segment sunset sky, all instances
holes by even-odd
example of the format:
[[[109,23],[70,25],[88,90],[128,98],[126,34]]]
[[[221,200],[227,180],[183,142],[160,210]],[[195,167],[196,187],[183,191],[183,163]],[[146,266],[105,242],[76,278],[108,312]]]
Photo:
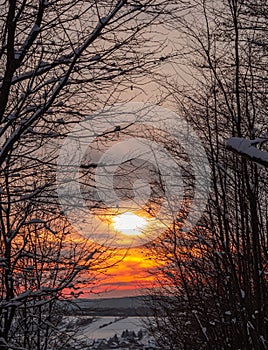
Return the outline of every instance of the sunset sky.
[[[202,149],[193,130],[189,130],[185,121],[172,111],[163,107],[139,102],[131,102],[126,104],[109,107],[94,118],[81,123],[65,140],[59,157],[57,178],[59,198],[65,215],[75,231],[83,237],[109,249],[115,249],[113,260],[105,273],[98,274],[99,279],[93,287],[83,288],[83,297],[107,297],[143,294],[154,280],[151,270],[157,266],[143,246],[161,235],[174,223],[183,202],[186,176],[180,172],[180,165],[183,160],[180,147],[170,154],[165,146],[167,142],[177,146],[176,138],[178,134],[183,148],[189,148],[188,141],[190,135],[196,146],[190,148],[190,157],[195,160],[193,149],[198,146],[198,157]],[[99,164],[96,168],[88,166],[93,164]],[[103,119],[108,124],[103,127]],[[103,130],[108,130],[106,137]],[[127,255],[123,255],[127,248]]]
[[[83,288],[83,295],[80,297],[87,298],[98,298],[113,297],[134,296],[146,293],[146,288],[150,287],[154,279],[153,275],[148,272],[156,267],[156,263],[152,260],[146,251],[143,247],[129,249],[127,252],[123,250],[119,250],[114,257],[114,260],[120,261],[117,264],[109,269],[108,273],[100,276],[96,286],[92,291],[92,287],[88,288]]]

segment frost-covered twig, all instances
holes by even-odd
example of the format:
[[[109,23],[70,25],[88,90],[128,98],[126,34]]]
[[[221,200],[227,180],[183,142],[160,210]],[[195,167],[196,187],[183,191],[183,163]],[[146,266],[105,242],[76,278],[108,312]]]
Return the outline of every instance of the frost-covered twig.
[[[257,144],[261,144],[268,141],[268,138],[265,137],[252,140],[250,140],[243,138],[235,137],[231,137],[233,138],[228,139],[226,143],[227,148],[255,162],[265,166],[267,167],[268,165],[268,152],[264,151],[261,150],[254,146]]]

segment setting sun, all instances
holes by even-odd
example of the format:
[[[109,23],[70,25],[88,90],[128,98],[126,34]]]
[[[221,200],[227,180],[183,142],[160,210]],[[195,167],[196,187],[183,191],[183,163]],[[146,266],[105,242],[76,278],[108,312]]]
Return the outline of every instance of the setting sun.
[[[127,235],[139,235],[148,223],[146,219],[132,213],[127,212],[120,215],[115,216],[113,219],[113,223],[114,229],[123,233]]]

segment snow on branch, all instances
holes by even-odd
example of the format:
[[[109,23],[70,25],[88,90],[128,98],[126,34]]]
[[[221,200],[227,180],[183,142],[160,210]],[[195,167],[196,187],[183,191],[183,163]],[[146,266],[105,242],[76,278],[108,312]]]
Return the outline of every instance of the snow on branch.
[[[265,143],[263,142],[268,142],[268,138],[266,137],[259,138],[252,140],[236,137],[232,137],[226,141],[226,144],[227,148],[239,154],[244,157],[262,165],[263,165],[268,168],[268,152],[259,149],[254,145]]]

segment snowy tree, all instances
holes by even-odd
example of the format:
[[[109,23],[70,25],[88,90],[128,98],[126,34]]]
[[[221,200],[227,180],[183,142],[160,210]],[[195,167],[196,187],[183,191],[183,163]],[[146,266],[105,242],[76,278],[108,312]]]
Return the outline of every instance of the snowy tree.
[[[242,138],[233,137],[233,138],[228,139],[226,143],[228,148],[246,158],[250,160],[263,165],[267,167],[268,165],[268,154],[265,150],[261,150],[256,147],[259,143],[261,145],[264,143],[268,141],[268,139],[264,137],[252,140],[249,140]]]
[[[147,74],[163,60],[161,50],[166,44],[154,39],[154,26],[165,22],[168,16],[180,10],[180,1],[149,0],[141,1],[119,1],[14,0],[0,2],[1,45],[0,50],[0,198],[0,259],[1,268],[0,297],[0,349],[58,349],[63,344],[56,338],[59,331],[56,325],[55,309],[60,305],[55,301],[77,285],[82,284],[84,279],[83,271],[87,271],[86,278],[92,280],[91,272],[104,265],[108,255],[103,247],[96,247],[82,239],[72,239],[72,230],[59,208],[55,188],[55,171],[59,145],[73,126],[94,111],[119,101],[119,97],[125,94],[122,100],[130,98],[126,95],[136,78]]]
[[[267,349],[268,333],[267,314],[267,243],[267,169],[227,149],[226,140],[231,139],[230,146],[239,140],[244,142],[244,146],[240,153],[249,153],[255,148],[254,155],[265,161],[267,154],[266,144],[262,143],[262,150],[255,147],[267,131],[267,100],[265,96],[267,87],[267,1],[198,1],[192,2],[195,7],[190,15],[179,21],[175,29],[180,33],[180,47],[181,58],[177,67],[184,75],[189,73],[189,79],[177,82],[173,79],[166,82],[167,91],[176,99],[178,109],[183,116],[196,127],[206,149],[212,171],[212,182],[210,199],[202,219],[193,231],[187,233],[183,229],[183,223],[178,222],[166,235],[152,245],[152,249],[163,266],[159,272],[159,282],[153,298],[155,317],[150,328],[163,348],[168,344],[168,349]],[[159,298],[160,293],[166,298]]]

